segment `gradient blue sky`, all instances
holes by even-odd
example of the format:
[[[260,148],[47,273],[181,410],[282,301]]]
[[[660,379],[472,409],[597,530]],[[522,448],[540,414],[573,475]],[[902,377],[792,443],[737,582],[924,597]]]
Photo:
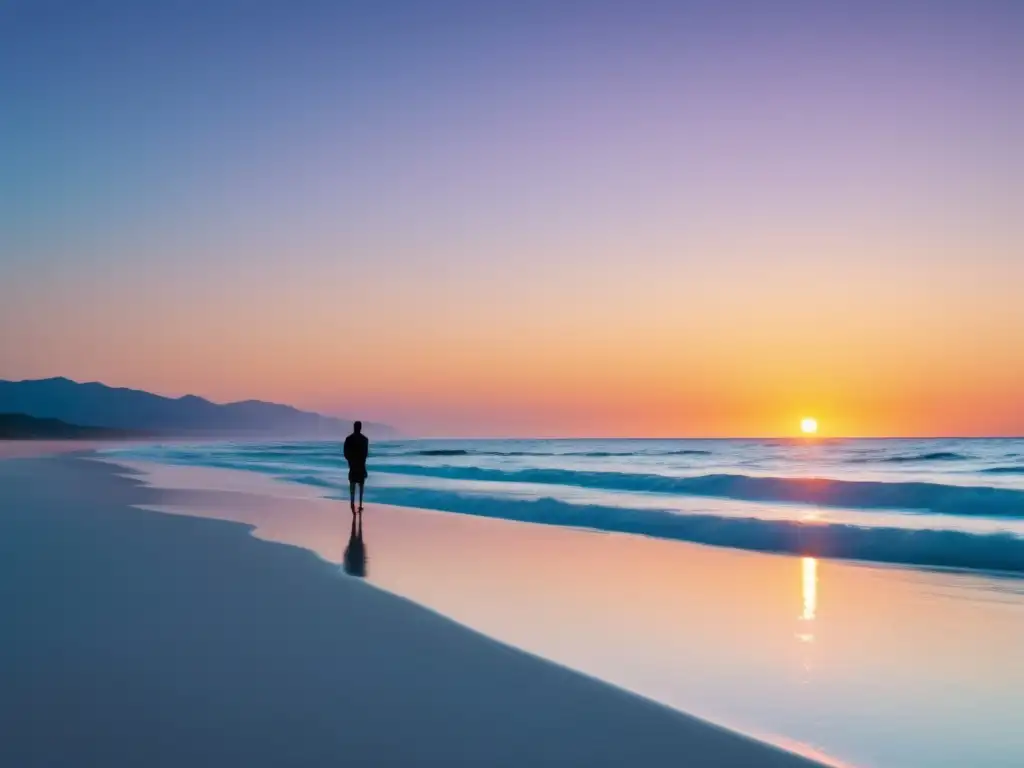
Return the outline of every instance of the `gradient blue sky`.
[[[397,423],[414,432],[461,434],[783,434],[812,412],[832,434],[1024,434],[1024,2],[347,2],[0,0],[0,379],[64,375],[173,394],[193,392],[222,400],[256,397]]]

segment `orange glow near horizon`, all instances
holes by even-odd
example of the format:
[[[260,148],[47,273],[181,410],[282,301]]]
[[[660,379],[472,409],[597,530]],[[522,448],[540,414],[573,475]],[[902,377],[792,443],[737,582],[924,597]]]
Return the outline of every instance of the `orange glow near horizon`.
[[[241,273],[211,264],[206,282],[185,285],[173,274],[123,271],[81,288],[88,275],[73,269],[53,275],[44,294],[16,294],[0,306],[0,325],[19,330],[0,339],[0,378],[35,378],[60,375],[176,396],[193,393],[218,401],[262,399],[329,413],[391,423],[410,435],[573,437],[747,437],[799,435],[799,422],[810,413],[834,436],[1010,436],[1024,434],[1024,344],[1015,286],[1024,283],[1024,263],[1008,262],[1009,276],[972,295],[957,289],[971,278],[960,270],[932,266],[923,282],[910,257],[888,263],[886,282],[851,258],[841,265],[842,281],[822,273],[815,288],[797,278],[804,265],[779,261],[765,278],[737,284],[728,258],[707,261],[698,281],[686,264],[665,264],[617,283],[615,273],[542,270],[528,280],[518,273],[498,277],[412,275],[402,281],[383,281],[338,301],[347,276],[341,267],[251,266]],[[620,262],[624,247],[603,252],[604,262]],[[568,290],[584,274],[587,282]]]
[[[698,437],[793,436],[808,412],[828,427],[829,436],[1007,436],[1024,434],[1020,381],[1024,381],[1024,349],[1012,324],[999,327],[968,311],[941,320],[939,312],[902,315],[909,330],[902,337],[882,327],[846,328],[834,316],[779,315],[769,297],[742,296],[744,314],[738,319],[695,296],[689,310],[703,319],[697,328],[686,313],[673,313],[653,286],[649,303],[641,290],[612,311],[570,302],[545,314],[505,312],[499,301],[489,307],[453,293],[444,314],[433,314],[423,298],[410,295],[378,308],[366,297],[353,299],[352,313],[380,318],[371,330],[353,334],[333,295],[314,289],[277,297],[242,284],[237,289],[248,297],[191,305],[187,314],[159,294],[139,298],[138,306],[119,305],[114,286],[97,288],[96,304],[74,310],[73,285],[36,300],[33,307],[6,306],[12,317],[40,316],[60,319],[23,327],[18,345],[5,351],[0,378],[33,378],[60,375],[176,396],[193,393],[218,401],[262,399],[330,413],[392,423],[409,434],[465,436]],[[138,319],[129,325],[120,321],[124,313]]]

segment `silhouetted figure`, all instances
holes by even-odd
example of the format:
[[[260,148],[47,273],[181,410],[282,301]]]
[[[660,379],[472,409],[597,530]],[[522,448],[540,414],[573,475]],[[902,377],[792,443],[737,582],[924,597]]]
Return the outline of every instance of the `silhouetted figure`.
[[[355,514],[357,510],[355,502],[355,491],[357,484],[359,489],[359,502],[358,511],[362,512],[364,487],[367,474],[366,464],[369,452],[369,442],[366,436],[362,434],[362,426],[361,421],[355,421],[353,426],[354,432],[345,439],[344,446],[344,454],[349,466],[350,498],[352,512]]]
[[[364,578],[367,572],[366,565],[367,561],[362,529],[362,514],[353,515],[349,542],[345,550],[343,560],[343,567],[346,573],[353,576]]]

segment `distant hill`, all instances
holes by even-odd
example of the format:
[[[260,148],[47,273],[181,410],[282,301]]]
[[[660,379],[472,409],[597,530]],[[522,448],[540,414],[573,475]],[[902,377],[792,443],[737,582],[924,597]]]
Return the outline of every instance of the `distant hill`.
[[[142,437],[144,433],[135,433],[124,430],[110,429],[98,427],[85,427],[68,423],[57,419],[37,418],[18,413],[0,413],[0,440],[63,439],[67,440],[90,439],[98,440],[137,437]]]
[[[74,425],[181,436],[226,436],[337,437],[347,435],[352,422],[296,409],[290,406],[256,401],[217,404],[193,395],[175,399],[137,390],[115,388],[99,383],[80,383],[64,378],[17,381],[0,381],[0,413],[19,413],[38,418],[55,419]],[[363,425],[369,436],[381,438],[393,436],[396,432],[387,425],[367,423]]]

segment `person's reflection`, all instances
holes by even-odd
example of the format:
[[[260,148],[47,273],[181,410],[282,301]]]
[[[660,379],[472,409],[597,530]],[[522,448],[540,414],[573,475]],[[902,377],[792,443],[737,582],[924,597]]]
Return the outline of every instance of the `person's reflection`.
[[[349,540],[343,556],[343,570],[350,575],[365,579],[367,572],[367,558],[362,529],[362,512],[352,515],[352,522]]]

